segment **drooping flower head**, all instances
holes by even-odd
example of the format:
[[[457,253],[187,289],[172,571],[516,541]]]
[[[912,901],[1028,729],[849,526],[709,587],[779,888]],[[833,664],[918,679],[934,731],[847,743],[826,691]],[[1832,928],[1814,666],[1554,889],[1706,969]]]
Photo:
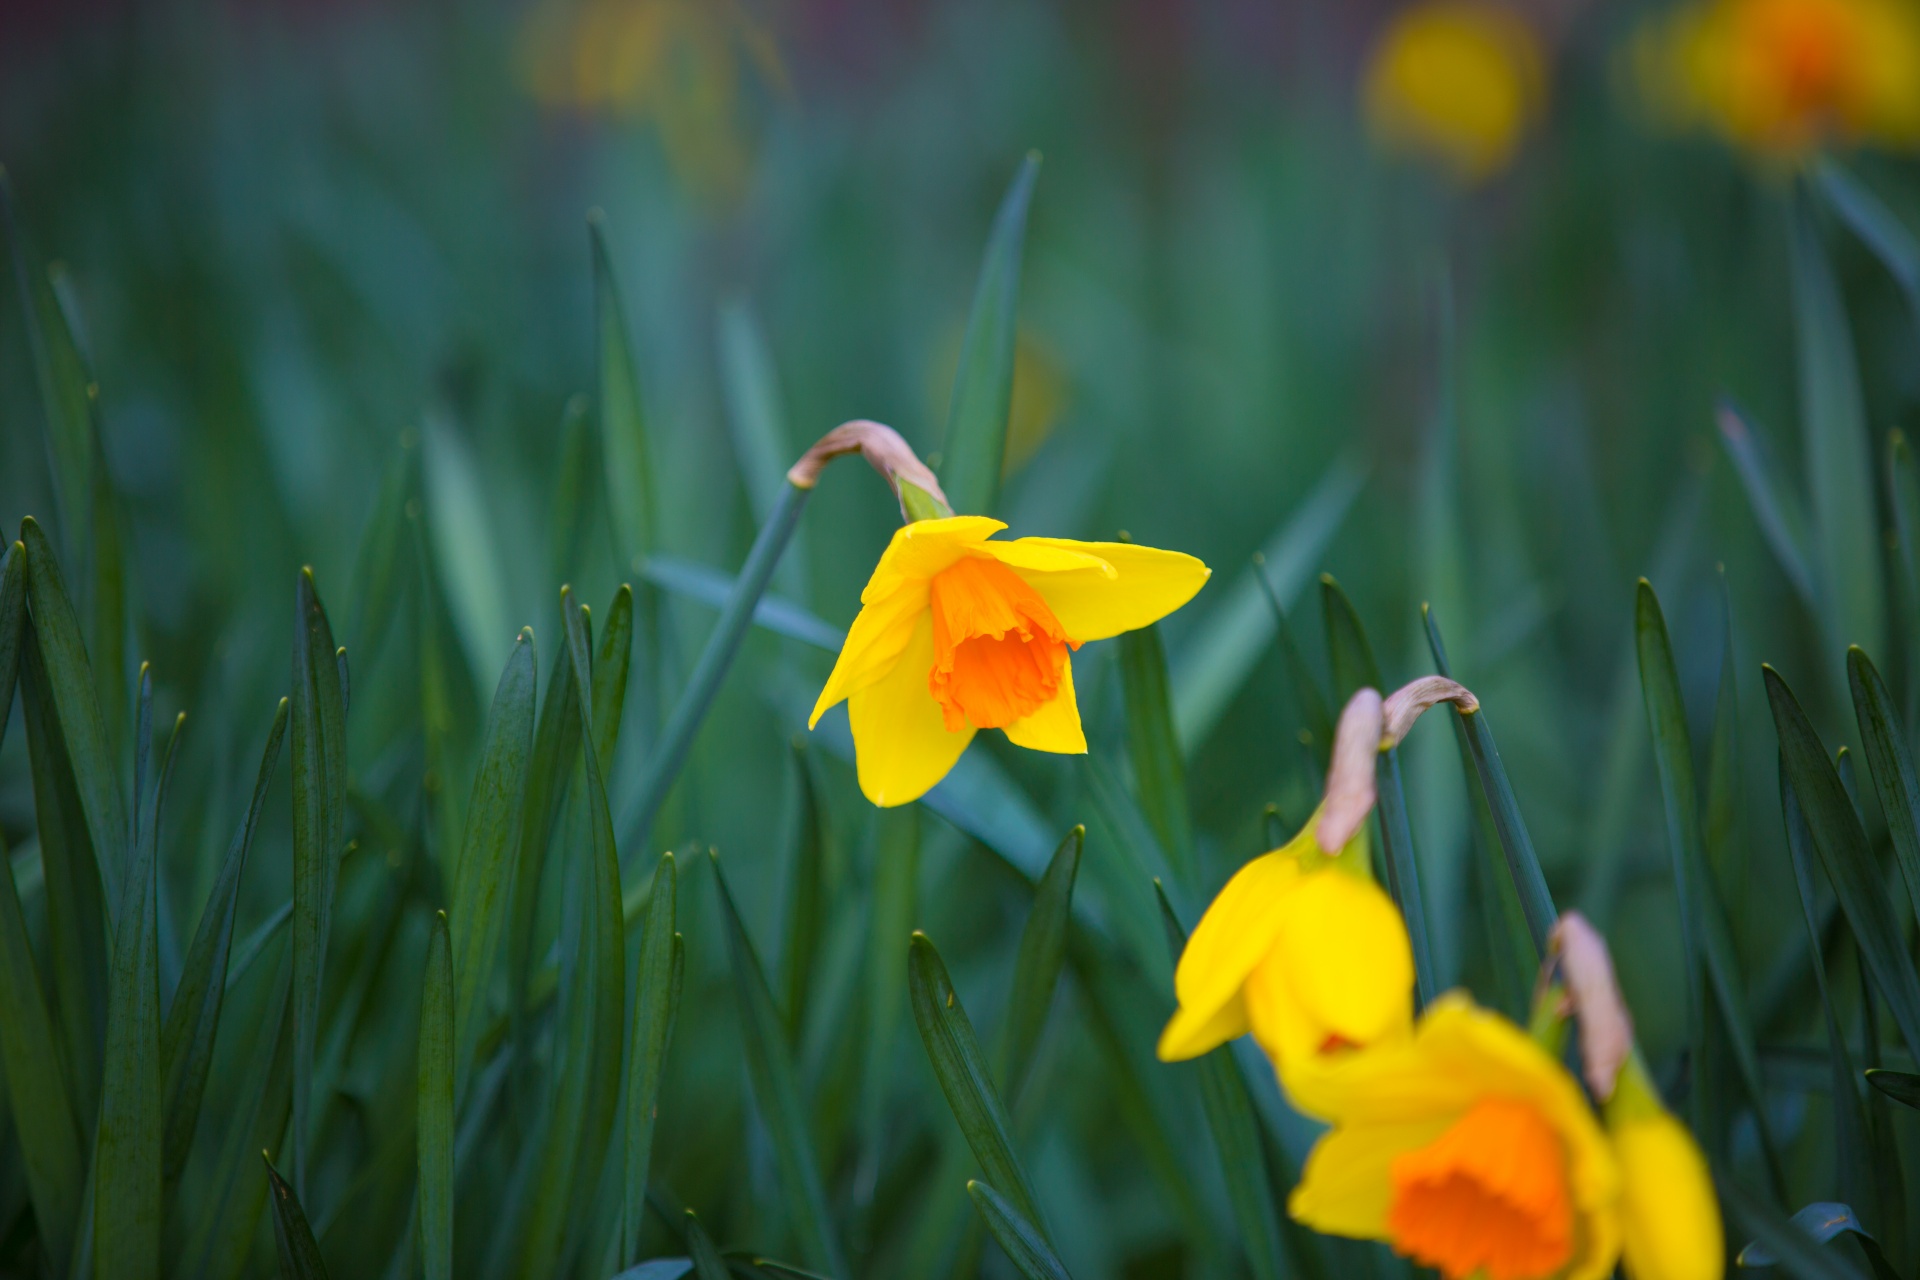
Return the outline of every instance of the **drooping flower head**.
[[[1357,692],[1341,713],[1324,801],[1295,839],[1246,865],[1223,887],[1191,935],[1175,971],[1178,1009],[1158,1042],[1159,1057],[1167,1062],[1191,1058],[1250,1031],[1274,1064],[1283,1081],[1371,1046],[1404,1038],[1412,1029],[1414,970],[1411,949],[1400,911],[1372,879],[1365,824],[1374,802],[1376,753],[1400,740],[1420,712],[1442,699],[1475,708],[1472,695],[1450,680],[1431,677],[1407,686],[1385,702],[1371,688]]]
[[[1455,991],[1440,998],[1422,1016],[1409,1037],[1352,1056],[1336,1070],[1302,1073],[1287,1080],[1296,1107],[1333,1125],[1310,1154],[1288,1207],[1297,1220],[1326,1233],[1385,1242],[1397,1252],[1454,1280],[1598,1280],[1623,1258],[1632,1280],[1720,1280],[1725,1256],[1718,1213],[1704,1161],[1688,1133],[1661,1105],[1638,1058],[1604,945],[1586,923],[1571,912],[1556,926],[1549,963],[1566,981],[1548,986],[1536,1017],[1547,1043]],[[1605,1124],[1556,1053],[1567,1015],[1579,1018],[1585,1080],[1604,1106]]]
[[[1084,753],[1087,747],[1075,699],[1070,656],[1080,645],[1151,624],[1188,602],[1211,573],[1193,556],[1125,543],[1092,543],[1050,538],[992,539],[1005,523],[978,515],[948,515],[910,521],[895,533],[862,594],[862,606],[810,717],[810,726],[839,701],[847,700],[861,790],[876,805],[893,806],[917,800],[951,769],[979,729],[999,729],[1020,747],[1055,753]]]
[[[1533,30],[1511,10],[1480,0],[1423,0],[1399,11],[1384,29],[1367,63],[1362,89],[1366,120],[1375,139],[1387,149],[1434,159],[1464,184],[1478,183],[1508,166],[1527,129],[1544,107],[1546,80],[1545,59]]]
[[[1920,11],[1902,0],[1700,0],[1644,30],[1633,48],[1642,89],[1657,110],[1677,124],[1707,126],[1735,144],[1771,160],[1792,160],[1827,142],[1864,143],[1905,149],[1920,144]]]

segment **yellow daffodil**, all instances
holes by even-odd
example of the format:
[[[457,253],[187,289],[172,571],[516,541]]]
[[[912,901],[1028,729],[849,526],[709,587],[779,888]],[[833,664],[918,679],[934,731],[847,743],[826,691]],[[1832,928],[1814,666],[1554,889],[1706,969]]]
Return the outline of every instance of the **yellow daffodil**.
[[[1383,32],[1368,61],[1362,88],[1366,117],[1375,139],[1388,149],[1434,158],[1462,182],[1476,183],[1507,167],[1529,125],[1541,112],[1545,98],[1545,59],[1538,39],[1524,21],[1506,8],[1473,0],[1423,0],[1399,11]]]
[[[1289,1086],[1295,1105],[1333,1125],[1309,1155],[1289,1209],[1299,1221],[1326,1233],[1386,1242],[1399,1254],[1436,1269],[1448,1280],[1596,1280],[1610,1272],[1621,1249],[1621,1168],[1613,1149],[1574,1077],[1525,1032],[1456,991],[1435,1001],[1406,1041],[1353,1056],[1340,1070],[1307,1074]]]
[[[1368,1046],[1405,1034],[1412,1020],[1413,962],[1405,927],[1393,902],[1370,878],[1364,825],[1336,856],[1328,856],[1315,836],[1319,815],[1287,845],[1247,864],[1225,885],[1191,935],[1175,972],[1179,1008],[1161,1036],[1157,1052],[1164,1062],[1189,1059],[1250,1031],[1285,1078],[1294,1065]]]
[[[1626,1272],[1634,1280],[1721,1280],[1726,1254],[1718,1205],[1705,1159],[1690,1133],[1661,1104],[1636,1057],[1623,1074],[1603,1113],[1622,1177],[1623,1191],[1620,1211]]]
[[[862,606],[812,714],[809,726],[837,702],[847,700],[861,789],[876,805],[893,806],[916,800],[946,775],[979,729],[1000,728],[1014,744],[1046,752],[1079,753],[1087,750],[1074,693],[1070,655],[1079,645],[1148,625],[1187,603],[1209,577],[1208,567],[1189,555],[1123,543],[1090,543],[1039,537],[992,541],[1005,524],[984,516],[960,515],[914,521],[897,530],[862,594]]]
[[[1372,689],[1362,689],[1344,707],[1336,735],[1325,798],[1305,828],[1286,845],[1246,864],[1222,889],[1190,936],[1176,969],[1175,984],[1179,1007],[1162,1034],[1157,1053],[1165,1062],[1191,1058],[1251,1031],[1286,1083],[1298,1073],[1337,1063],[1357,1050],[1401,1039],[1410,1033],[1415,973],[1410,944],[1398,907],[1372,880],[1365,823],[1375,799],[1376,752],[1398,742],[1421,712],[1444,699],[1469,710],[1478,707],[1471,694],[1451,681],[1431,676],[1407,686],[1385,701]]]
[[[1633,49],[1644,91],[1659,110],[1677,122],[1702,124],[1766,158],[1793,159],[1829,140],[1908,148],[1920,143],[1920,11],[1904,0],[1703,0],[1647,28]]]

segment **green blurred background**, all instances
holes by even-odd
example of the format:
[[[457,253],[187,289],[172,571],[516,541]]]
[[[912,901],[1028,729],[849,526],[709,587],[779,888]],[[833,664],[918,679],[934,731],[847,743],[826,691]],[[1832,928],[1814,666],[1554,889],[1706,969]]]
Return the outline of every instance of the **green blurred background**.
[[[163,939],[189,935],[286,674],[290,586],[311,563],[354,667],[354,785],[387,800],[389,862],[434,849],[465,794],[478,724],[517,627],[535,627],[545,681],[562,581],[596,607],[643,569],[617,553],[593,420],[566,407],[598,386],[587,210],[597,208],[629,318],[654,460],[658,551],[730,575],[742,562],[772,468],[844,418],[878,418],[937,455],[962,328],[993,209],[1029,148],[1045,155],[1027,232],[1009,471],[999,512],[1019,534],[1136,539],[1205,558],[1214,582],[1161,629],[1186,725],[1192,820],[1207,892],[1261,847],[1267,804],[1290,832],[1317,798],[1300,708],[1247,574],[1263,546],[1311,663],[1323,663],[1316,573],[1334,574],[1360,611],[1389,685],[1431,669],[1417,607],[1432,602],[1459,676],[1486,705],[1557,898],[1606,930],[1651,1056],[1679,1050],[1686,1016],[1670,865],[1631,638],[1634,579],[1649,575],[1664,601],[1698,743],[1704,743],[1729,642],[1744,725],[1740,859],[1722,883],[1754,986],[1796,938],[1760,661],[1783,670],[1834,743],[1852,734],[1834,633],[1781,573],[1715,430],[1716,397],[1736,399],[1794,492],[1805,489],[1788,246],[1792,184],[1710,141],[1653,130],[1622,71],[1621,47],[1648,5],[1562,1],[1528,11],[1548,37],[1549,104],[1510,169],[1474,189],[1372,147],[1358,105],[1360,66],[1390,6],[1372,3],[539,0],[536,4],[15,4],[0,5],[0,145],[23,229],[63,274],[99,386],[103,450],[128,555],[129,661],[152,661],[160,723],[190,714],[163,858]],[[832,833],[825,991],[800,1044],[835,1203],[870,1202],[880,1274],[906,1274],[929,1177],[950,1124],[906,1018],[867,1007],[868,890],[891,835],[857,793],[847,759],[814,743]],[[1056,1011],[1026,1148],[1075,1275],[1160,1275],[1200,1266],[1072,988]],[[732,672],[653,845],[720,850],[763,957],[779,952],[795,787],[790,741],[831,655],[760,631]],[[662,1107],[655,1175],[729,1242],[782,1245],[767,1139],[752,1116],[706,859],[681,859],[689,973]],[[978,1024],[993,1026],[1028,891],[988,847],[926,816],[913,921],[940,942]],[[1459,758],[1437,715],[1406,748],[1410,801],[1443,974],[1493,999]],[[1123,820],[1097,813],[1100,777],[1129,778],[1118,674],[1104,644],[1079,658],[1092,764],[982,742],[1051,833],[1088,822],[1087,878],[1125,880]],[[874,477],[852,463],[828,472],[775,590],[840,628],[898,516]],[[1914,416],[1914,321],[1875,258],[1817,212],[1852,324],[1873,439]],[[13,300],[0,309],[0,527],[30,513],[62,531],[29,342]],[[714,619],[708,604],[667,591],[657,685],[642,664],[611,782],[616,820],[637,786],[641,746]],[[432,880],[395,872],[411,909],[371,975],[395,1037],[411,1036]],[[369,533],[384,491],[404,493],[411,586],[391,618],[367,614],[385,550]],[[287,895],[287,815],[276,800],[241,896],[242,933]],[[22,868],[36,855],[23,734],[0,752],[0,825]],[[1920,214],[1920,178],[1908,161],[1866,154],[1849,163],[1896,212]],[[1122,1002],[1149,1034],[1167,1009],[1164,971]],[[1242,669],[1211,648],[1235,607],[1253,620]],[[1854,639],[1899,671],[1890,632]],[[755,449],[746,421],[774,425],[778,450]],[[321,1195],[337,1211],[356,1156]],[[885,1075],[862,1074],[878,1026]],[[622,848],[630,888],[650,851]]]

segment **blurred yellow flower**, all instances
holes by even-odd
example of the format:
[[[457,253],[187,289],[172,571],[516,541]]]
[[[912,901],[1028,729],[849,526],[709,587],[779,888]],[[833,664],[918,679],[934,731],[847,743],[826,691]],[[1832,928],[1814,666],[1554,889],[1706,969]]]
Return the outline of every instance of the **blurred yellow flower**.
[[[1410,946],[1400,914],[1390,898],[1371,880],[1365,821],[1336,856],[1328,856],[1315,836],[1323,814],[1319,810],[1294,840],[1244,866],[1222,889],[1190,936],[1175,973],[1178,1008],[1159,1040],[1158,1055],[1163,1061],[1187,1060],[1250,1031],[1289,1084],[1300,1068],[1348,1058],[1353,1051],[1403,1037],[1411,1030],[1414,971]]]
[[[1829,140],[1908,148],[1920,143],[1920,10],[1906,0],[1703,0],[1647,27],[1633,46],[1641,87],[1659,112],[1678,123],[1707,125],[1741,146],[1772,158],[1791,159]]]
[[[543,0],[532,10],[522,42],[526,76],[532,95],[545,106],[648,121],[657,128],[672,169],[702,197],[731,197],[743,186],[750,166],[749,83],[754,76],[767,87],[785,88],[785,71],[771,32],[738,0]]]
[[[1721,1280],[1725,1249],[1719,1209],[1705,1159],[1690,1133],[1661,1104],[1637,1057],[1630,1060],[1603,1112],[1623,1180],[1621,1208],[1625,1267],[1632,1280]]]
[[[1046,752],[1084,753],[1087,748],[1074,695],[1070,651],[1084,643],[1148,625],[1184,605],[1208,579],[1211,570],[1189,555],[1134,545],[1033,537],[991,542],[1004,523],[983,516],[960,515],[914,521],[897,530],[862,594],[862,606],[810,718],[810,728],[832,705],[848,701],[860,788],[875,805],[896,806],[918,799],[950,770],[979,728],[1000,728],[1014,744]]]
[[[1538,39],[1527,24],[1507,9],[1473,0],[1423,0],[1396,13],[1375,45],[1365,71],[1362,90],[1367,121],[1376,140],[1387,149],[1434,158],[1464,183],[1480,182],[1510,163],[1529,124],[1542,112],[1546,92],[1545,59]]]
[[[1288,1205],[1294,1217],[1321,1232],[1387,1242],[1396,1253],[1436,1269],[1448,1280],[1597,1280],[1612,1271],[1622,1242],[1620,1164],[1580,1087],[1566,1069],[1522,1030],[1455,991],[1437,999],[1405,1042],[1356,1055],[1338,1071],[1312,1073],[1289,1085],[1294,1104],[1334,1126],[1313,1148]],[[1646,1193],[1656,1200],[1663,1188],[1650,1184]]]

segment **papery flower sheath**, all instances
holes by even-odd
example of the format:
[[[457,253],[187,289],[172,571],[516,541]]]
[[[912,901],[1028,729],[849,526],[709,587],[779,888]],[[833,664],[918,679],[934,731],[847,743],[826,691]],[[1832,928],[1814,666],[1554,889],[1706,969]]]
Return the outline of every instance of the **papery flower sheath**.
[[[875,805],[892,806],[915,801],[947,774],[979,729],[1001,729],[1016,745],[1059,754],[1086,751],[1073,685],[1071,653],[1083,644],[1151,624],[1187,603],[1206,581],[1211,570],[1192,556],[1128,543],[1093,543],[1038,537],[994,541],[1005,523],[978,515],[915,520],[896,531],[862,594],[862,606],[809,720],[810,728],[832,705],[847,700],[861,788]]]

